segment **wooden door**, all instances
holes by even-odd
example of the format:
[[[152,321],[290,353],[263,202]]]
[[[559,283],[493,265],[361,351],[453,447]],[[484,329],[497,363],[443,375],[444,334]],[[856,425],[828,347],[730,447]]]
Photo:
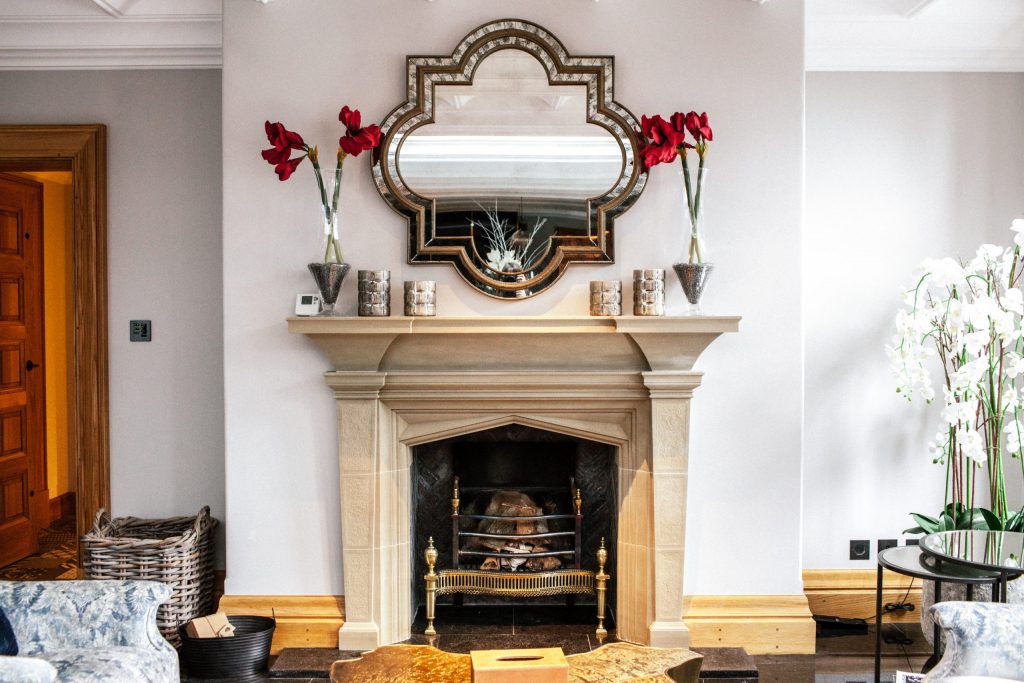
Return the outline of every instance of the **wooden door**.
[[[43,367],[42,230],[42,184],[22,178],[0,173],[0,567],[38,551],[38,530],[48,522],[48,496],[45,477],[45,407]]]

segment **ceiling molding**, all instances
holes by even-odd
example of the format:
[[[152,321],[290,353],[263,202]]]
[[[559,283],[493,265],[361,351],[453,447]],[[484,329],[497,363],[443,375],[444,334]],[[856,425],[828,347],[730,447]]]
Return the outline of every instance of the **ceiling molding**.
[[[219,0],[9,0],[4,0],[3,12],[0,16],[0,70],[63,70],[192,68],[215,69],[222,67],[222,6]]]
[[[149,46],[141,47],[128,45],[80,48],[70,48],[57,46],[33,48],[0,47],[0,71],[92,70],[193,69],[222,69],[222,51],[220,46],[211,47]]]
[[[967,3],[956,0],[806,0],[806,67],[808,71],[1024,71],[1024,0],[990,0]],[[0,0],[0,70],[206,68],[222,67],[222,0]],[[760,5],[770,0],[744,0]]]

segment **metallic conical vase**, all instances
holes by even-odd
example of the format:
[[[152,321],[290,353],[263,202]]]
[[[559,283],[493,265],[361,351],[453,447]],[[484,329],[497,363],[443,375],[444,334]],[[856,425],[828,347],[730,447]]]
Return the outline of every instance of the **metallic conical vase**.
[[[689,303],[695,306],[699,304],[702,295],[708,278],[714,267],[712,263],[676,263],[673,267]]]
[[[335,305],[344,279],[350,269],[350,265],[346,263],[320,262],[308,263],[308,267],[319,289],[323,304],[322,316],[330,316],[339,315],[335,310]]]

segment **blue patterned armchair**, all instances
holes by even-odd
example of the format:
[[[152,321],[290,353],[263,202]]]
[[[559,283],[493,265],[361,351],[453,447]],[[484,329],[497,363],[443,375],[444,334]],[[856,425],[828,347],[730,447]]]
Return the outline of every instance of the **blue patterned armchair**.
[[[50,681],[94,683],[102,682],[179,683],[178,654],[159,632],[155,621],[158,607],[170,597],[172,591],[167,585],[150,581],[96,581],[0,582],[0,603],[12,625],[19,647],[18,657],[0,657],[0,681],[24,683]]]
[[[929,683],[947,683],[974,681],[1024,681],[1024,649],[1021,645],[1024,640],[1024,604],[1000,604],[952,601],[939,603],[930,608],[929,614],[943,630],[946,647],[943,657],[925,679]]]

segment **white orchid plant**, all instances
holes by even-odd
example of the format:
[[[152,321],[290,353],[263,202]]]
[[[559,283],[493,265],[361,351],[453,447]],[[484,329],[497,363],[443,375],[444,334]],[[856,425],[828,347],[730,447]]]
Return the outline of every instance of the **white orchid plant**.
[[[916,394],[930,403],[936,397],[931,371],[938,365],[941,370],[942,423],[930,447],[934,462],[946,467],[945,504],[938,518],[911,513],[918,526],[907,530],[908,534],[960,529],[1024,530],[1024,509],[1015,512],[1007,505],[1005,467],[1014,459],[1024,472],[1024,328],[1024,296],[1019,286],[1024,267],[1024,218],[1013,221],[1014,245],[1011,249],[985,243],[967,263],[948,258],[924,260],[915,274],[915,284],[904,296],[905,307],[897,313],[897,333],[887,351],[898,382],[897,390],[910,401]]]

